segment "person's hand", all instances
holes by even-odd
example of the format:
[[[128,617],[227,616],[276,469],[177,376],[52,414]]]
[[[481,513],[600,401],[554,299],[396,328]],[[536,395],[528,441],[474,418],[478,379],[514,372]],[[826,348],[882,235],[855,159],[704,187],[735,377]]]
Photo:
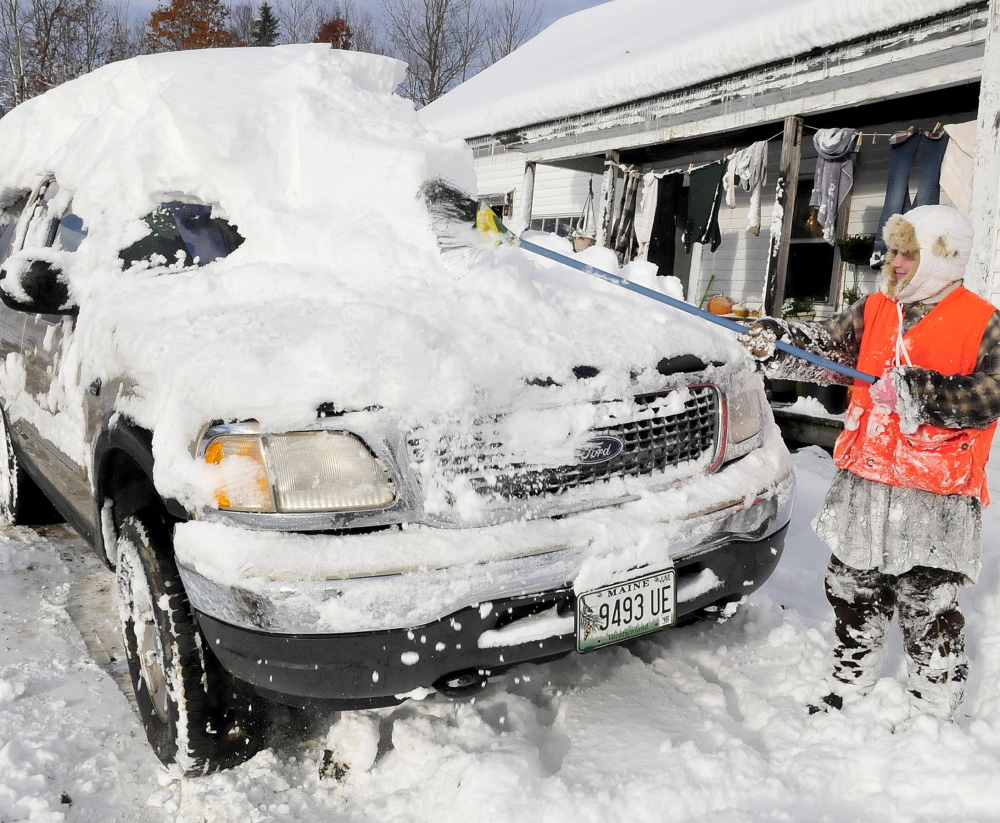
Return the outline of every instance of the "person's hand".
[[[737,339],[757,361],[762,361],[770,359],[775,354],[777,339],[775,332],[760,323],[755,323],[748,329],[747,333],[738,335]]]
[[[884,376],[871,386],[869,391],[873,402],[877,405],[887,409],[893,412],[898,412],[898,396],[896,386],[896,378],[895,373],[891,371]]]

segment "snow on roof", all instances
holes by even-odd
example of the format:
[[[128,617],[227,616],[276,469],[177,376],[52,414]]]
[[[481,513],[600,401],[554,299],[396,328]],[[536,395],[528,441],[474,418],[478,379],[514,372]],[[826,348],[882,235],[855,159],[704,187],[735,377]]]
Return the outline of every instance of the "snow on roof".
[[[700,83],[970,5],[969,0],[767,0],[718,0],[696,3],[685,0],[614,0],[560,19],[522,47],[423,109],[420,115],[426,127],[467,138],[485,135],[621,104]]]

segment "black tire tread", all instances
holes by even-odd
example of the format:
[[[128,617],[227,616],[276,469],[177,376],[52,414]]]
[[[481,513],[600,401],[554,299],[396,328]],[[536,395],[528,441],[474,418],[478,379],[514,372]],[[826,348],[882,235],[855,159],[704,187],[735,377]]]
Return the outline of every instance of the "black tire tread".
[[[124,637],[130,672],[139,710],[150,744],[161,761],[169,765],[179,763],[187,776],[199,776],[236,765],[259,751],[261,736],[259,722],[261,699],[245,690],[225,672],[212,654],[206,650],[170,550],[172,543],[169,525],[162,513],[152,508],[146,508],[127,518],[121,527],[121,539],[132,539],[151,584],[154,607],[160,618],[169,621],[170,633],[176,646],[178,660],[169,662],[175,667],[180,661],[179,689],[182,693],[187,721],[187,752],[178,752],[180,710],[172,696],[169,702],[169,718],[166,723],[157,716],[140,671],[133,640],[127,630]],[[165,594],[166,609],[160,607]]]

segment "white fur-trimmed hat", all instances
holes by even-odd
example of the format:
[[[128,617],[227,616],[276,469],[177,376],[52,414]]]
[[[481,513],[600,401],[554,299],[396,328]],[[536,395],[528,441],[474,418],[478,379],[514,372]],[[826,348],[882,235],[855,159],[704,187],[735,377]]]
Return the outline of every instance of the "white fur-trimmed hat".
[[[932,205],[917,207],[904,214],[891,215],[883,229],[883,237],[890,251],[887,261],[890,265],[895,251],[919,255],[918,264],[905,281],[897,283],[889,265],[884,267],[888,295],[903,302],[914,302],[933,296],[950,284],[963,278],[971,255],[973,236],[972,224],[966,216],[950,206]]]

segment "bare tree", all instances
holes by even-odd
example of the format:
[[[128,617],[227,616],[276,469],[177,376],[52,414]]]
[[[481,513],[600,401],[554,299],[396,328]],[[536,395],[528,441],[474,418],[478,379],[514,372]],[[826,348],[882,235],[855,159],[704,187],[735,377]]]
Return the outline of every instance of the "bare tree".
[[[409,69],[402,91],[420,106],[426,105],[477,72],[482,66],[483,49],[486,37],[486,24],[482,5],[476,0],[381,0],[387,40],[392,54],[407,62]]]
[[[110,62],[129,58],[142,53],[142,45],[145,32],[145,22],[132,20],[129,14],[127,5],[118,5],[114,9],[109,36],[109,51],[107,59]]]
[[[100,0],[35,0],[29,31],[32,65],[29,93],[38,93],[87,72],[107,62],[111,49],[111,36],[114,24],[114,10]]]
[[[0,83],[0,96],[5,111],[28,98],[28,65],[27,20],[31,15],[32,6],[19,0],[4,0],[0,5],[0,49],[3,53],[4,65],[3,79]]]
[[[341,15],[348,23],[352,31],[352,50],[376,54],[388,54],[388,46],[384,43],[379,24],[375,16],[368,9],[359,9],[353,0],[343,0],[342,4]]]
[[[320,25],[327,20],[341,16],[339,3],[323,0],[275,0],[274,5],[280,22],[281,34],[278,41],[283,44],[312,42]]]
[[[486,45],[490,63],[496,62],[509,54],[539,32],[541,17],[541,8],[538,0],[495,0],[493,10],[487,21],[486,32]]]
[[[137,37],[126,35],[129,29],[124,10],[106,0],[0,0],[0,108],[5,110],[37,94],[110,61],[138,53]]]
[[[228,25],[228,29],[232,44],[236,46],[247,46],[253,42],[253,31],[255,16],[254,8],[251,3],[239,2],[231,4]]]

